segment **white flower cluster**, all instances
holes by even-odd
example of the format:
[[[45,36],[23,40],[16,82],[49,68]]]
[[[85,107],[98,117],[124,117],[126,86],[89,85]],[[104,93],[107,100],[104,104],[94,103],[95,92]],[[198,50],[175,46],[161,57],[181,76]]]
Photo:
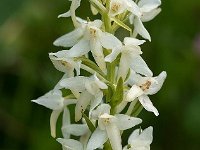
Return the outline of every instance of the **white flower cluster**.
[[[137,1],[129,0],[89,0],[93,14],[101,14],[102,20],[84,20],[76,16],[76,10],[80,7],[81,0],[71,0],[71,6],[69,11],[58,16],[60,17],[71,17],[75,28],[73,31],[62,36],[55,41],[53,45],[70,48],[67,50],[63,50],[56,53],[50,53],[49,56],[56,69],[64,73],[63,77],[53,89],[42,97],[32,101],[53,110],[50,119],[51,134],[55,139],[56,135],[56,125],[59,115],[63,112],[62,127],[63,138],[57,138],[57,141],[62,144],[63,150],[93,150],[98,149],[111,150],[149,150],[153,139],[152,134],[153,128],[149,127],[143,130],[139,129],[134,130],[130,136],[127,144],[123,149],[121,136],[123,131],[134,127],[143,121],[137,116],[143,108],[150,112],[152,112],[157,116],[159,115],[158,111],[154,106],[148,96],[157,93],[161,88],[166,77],[166,73],[164,71],[155,77],[141,56],[142,52],[140,46],[145,40],[136,39],[137,33],[145,39],[152,40],[143,23],[151,20],[162,10],[158,7],[162,4],[160,0],[141,0]],[[125,37],[122,43],[115,35],[115,32],[120,26],[130,32],[131,37]],[[88,75],[83,76],[81,71],[85,70]],[[75,109],[71,109],[70,105],[75,106]]]

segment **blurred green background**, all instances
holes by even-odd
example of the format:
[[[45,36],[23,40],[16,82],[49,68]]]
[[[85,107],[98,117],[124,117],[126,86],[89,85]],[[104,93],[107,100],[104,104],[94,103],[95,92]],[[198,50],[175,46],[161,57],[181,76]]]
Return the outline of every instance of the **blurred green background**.
[[[0,7],[0,150],[50,150],[61,149],[61,147],[54,139],[50,137],[49,122],[50,110],[32,103],[29,101],[42,95],[54,87],[62,74],[55,69],[48,57],[48,52],[55,52],[61,49],[53,46],[52,42],[61,35],[73,29],[72,23],[70,19],[57,19],[57,15],[68,10],[70,3],[66,0],[1,0]],[[150,148],[153,150],[200,150],[200,0],[162,0],[162,13],[155,19],[145,24],[152,37],[152,43],[146,42],[142,47],[144,52],[143,56],[156,76],[163,70],[167,70],[168,75],[167,79],[161,91],[157,94],[151,97],[161,116],[156,117],[151,113],[143,111],[140,116],[143,120],[142,127],[154,126],[154,141]],[[82,0],[82,5],[78,12],[79,16],[85,18],[90,15],[88,4],[87,0]]]

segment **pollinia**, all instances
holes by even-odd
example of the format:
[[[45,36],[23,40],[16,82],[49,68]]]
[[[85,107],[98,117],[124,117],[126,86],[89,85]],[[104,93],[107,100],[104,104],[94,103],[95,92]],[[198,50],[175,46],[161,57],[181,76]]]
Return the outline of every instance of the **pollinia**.
[[[52,110],[50,121],[51,134],[62,146],[63,150],[93,150],[97,149],[110,150],[149,150],[153,139],[152,133],[153,129],[151,126],[143,130],[138,125],[143,121],[137,117],[143,108],[147,111],[152,112],[157,116],[159,115],[158,111],[154,106],[149,97],[160,90],[167,75],[165,71],[161,72],[158,76],[154,77],[152,72],[147,65],[141,56],[142,52],[140,46],[146,41],[137,39],[138,35],[142,38],[151,41],[151,38],[143,23],[151,20],[162,11],[159,7],[161,4],[161,0],[89,0],[92,13],[101,17],[100,19],[92,20],[88,17],[86,21],[76,16],[76,12],[81,4],[81,0],[70,0],[71,3],[70,10],[57,17],[71,17],[74,26],[74,30],[62,36],[55,41],[53,45],[67,48],[67,50],[59,51],[55,53],[49,53],[49,56],[56,69],[64,73],[63,77],[53,89],[44,95],[33,101]],[[130,37],[125,37],[121,42],[114,34],[120,27],[130,33]],[[62,137],[57,138],[56,133],[56,127],[57,119],[62,113]],[[133,131],[127,141],[123,141],[121,137],[124,131],[133,127]],[[88,73],[82,73],[83,71]]]

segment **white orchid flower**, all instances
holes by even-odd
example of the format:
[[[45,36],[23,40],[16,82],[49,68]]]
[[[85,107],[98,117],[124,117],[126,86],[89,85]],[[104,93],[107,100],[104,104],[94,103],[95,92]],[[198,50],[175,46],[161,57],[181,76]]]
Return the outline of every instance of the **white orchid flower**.
[[[129,84],[133,86],[131,88],[128,92],[125,100],[130,102],[136,100],[136,98],[138,98],[143,107],[148,111],[152,112],[157,116],[159,115],[158,111],[153,105],[151,101],[148,96],[148,95],[152,95],[158,92],[161,88],[165,80],[167,75],[165,71],[161,72],[158,76],[154,77],[142,77],[141,75],[137,74],[133,71],[131,73],[130,81],[129,79]]]
[[[121,42],[113,35],[109,33],[100,31],[100,27],[102,26],[102,21],[100,20],[96,20],[92,22],[84,23],[82,21],[82,25],[80,27],[69,33],[64,35],[56,40],[53,44],[57,46],[69,47],[74,46],[69,50],[67,52],[67,56],[70,57],[79,57],[84,55],[91,51],[94,58],[100,69],[106,73],[106,64],[104,60],[103,47],[107,49],[112,49],[116,47],[121,45]]]
[[[125,13],[123,12],[128,11],[137,16],[140,16],[141,14],[140,10],[136,3],[134,1],[130,0],[111,0],[110,5],[109,14],[112,18],[113,17],[120,14]]]
[[[80,60],[76,60],[73,58],[67,56],[67,50],[62,50],[64,51],[59,51],[56,53],[49,53],[49,56],[56,69],[67,74],[67,77],[73,77],[74,75],[74,68],[76,71],[77,75],[81,75],[80,74],[81,61]]]
[[[135,32],[139,34],[144,38],[149,40],[150,42],[151,40],[151,39],[150,35],[144,26],[142,22],[146,22],[151,20],[160,13],[161,9],[159,8],[157,8],[161,5],[161,1],[159,0],[140,0],[138,3],[139,8],[141,13],[141,16],[133,15],[135,14],[130,15],[130,17],[129,19],[131,24],[134,24]]]
[[[75,93],[78,93],[77,96],[77,103],[75,109],[75,121],[79,121],[80,120],[82,116],[82,111],[83,113],[89,104],[90,104],[90,109],[89,116],[91,112],[91,111],[101,103],[103,98],[103,92],[100,90],[105,89],[107,89],[108,88],[106,84],[98,79],[96,76],[97,75],[94,75],[90,77],[83,77],[79,76],[65,79],[60,82],[60,85],[65,88],[70,90]],[[81,92],[81,93],[79,96],[79,92]]]
[[[126,37],[124,40],[124,45],[120,47],[113,49],[112,53],[105,57],[105,61],[110,62],[114,61],[118,55],[119,54],[121,53],[121,55],[118,72],[118,78],[121,77],[124,79],[125,79],[130,67],[131,68],[138,73],[139,73],[146,76],[152,76],[153,74],[151,70],[150,70],[145,62],[140,55],[142,54],[142,52],[139,46],[145,42],[144,40],[139,40],[134,38]]]
[[[109,139],[110,142],[113,150],[122,150],[121,140],[121,136],[120,131],[126,130],[135,126],[136,125],[141,123],[143,121],[142,120],[138,118],[132,117],[122,114],[110,115],[110,109],[111,109],[110,105],[106,104],[101,104],[101,105],[97,107],[97,109],[92,112],[92,118],[96,120],[98,120],[98,126],[91,136],[88,142],[87,149],[88,150],[93,150],[100,147]]]
[[[42,96],[35,100],[32,100],[32,102],[34,102],[38,104],[42,105],[48,108],[53,110],[52,115],[51,113],[50,121],[51,133],[52,137],[56,137],[56,126],[57,120],[62,111],[68,108],[65,106],[72,104],[76,104],[77,100],[75,99],[66,99],[62,97],[62,92],[59,90],[55,89],[47,93],[43,96]]]
[[[130,136],[128,140],[128,145],[123,148],[123,150],[150,150],[150,144],[152,143],[153,139],[152,133],[153,131],[153,126],[152,128],[151,126],[147,128],[141,132],[141,129],[137,129],[133,131],[133,132]]]

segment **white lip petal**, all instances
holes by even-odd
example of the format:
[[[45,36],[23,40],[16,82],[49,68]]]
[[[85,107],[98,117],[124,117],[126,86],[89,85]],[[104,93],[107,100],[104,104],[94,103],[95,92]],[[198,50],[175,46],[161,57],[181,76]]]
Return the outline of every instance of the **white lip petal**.
[[[78,141],[71,139],[66,139],[58,138],[57,141],[61,144],[62,144],[63,147],[70,150],[83,150],[83,145]]]
[[[148,111],[153,112],[157,117],[159,115],[158,110],[154,107],[152,102],[151,101],[148,96],[144,95],[143,95],[139,97],[138,98],[143,107]]]
[[[57,120],[59,116],[62,111],[62,109],[60,110],[56,110],[52,111],[50,118],[50,122],[51,136],[55,138],[56,136],[56,126]]]
[[[91,136],[88,142],[86,150],[92,150],[96,149],[100,147],[106,142],[108,138],[105,130],[101,130],[98,128],[96,128],[96,129]]]
[[[130,62],[129,55],[127,58],[127,55],[125,55],[122,53],[119,65],[118,74],[118,80],[121,76],[122,77],[124,81],[126,77],[127,76],[130,66]]]
[[[82,28],[78,28],[74,30],[73,31],[66,34],[62,36],[55,40],[53,44],[56,46],[69,47],[71,47],[75,45],[83,35],[83,31],[84,32]]]
[[[139,87],[135,85],[134,84],[128,92],[126,96],[126,101],[129,101],[130,102],[134,100],[138,97],[142,95],[144,93],[142,89]]]
[[[62,123],[62,127],[61,131],[62,129],[62,134],[65,139],[66,139],[70,138],[70,134],[69,134],[66,132],[65,131],[63,128],[71,123],[70,112],[68,108],[69,107],[65,107],[64,109]]]
[[[141,123],[143,121],[139,118],[131,117],[127,115],[122,114],[118,114],[114,116],[117,117],[117,127],[121,130],[126,130],[135,126]]]
[[[121,137],[119,128],[114,124],[110,123],[110,124],[106,126],[106,130],[108,138],[109,138],[110,142],[111,145],[113,150],[122,150]]]
[[[146,29],[145,28],[141,21],[138,17],[135,17],[133,22],[134,24],[135,29],[138,34],[139,34],[144,38],[149,40],[150,42],[151,40],[151,39],[150,35]]]
[[[136,141],[140,134],[140,129],[137,129],[133,131],[129,137],[128,142],[130,144],[134,141]]]

